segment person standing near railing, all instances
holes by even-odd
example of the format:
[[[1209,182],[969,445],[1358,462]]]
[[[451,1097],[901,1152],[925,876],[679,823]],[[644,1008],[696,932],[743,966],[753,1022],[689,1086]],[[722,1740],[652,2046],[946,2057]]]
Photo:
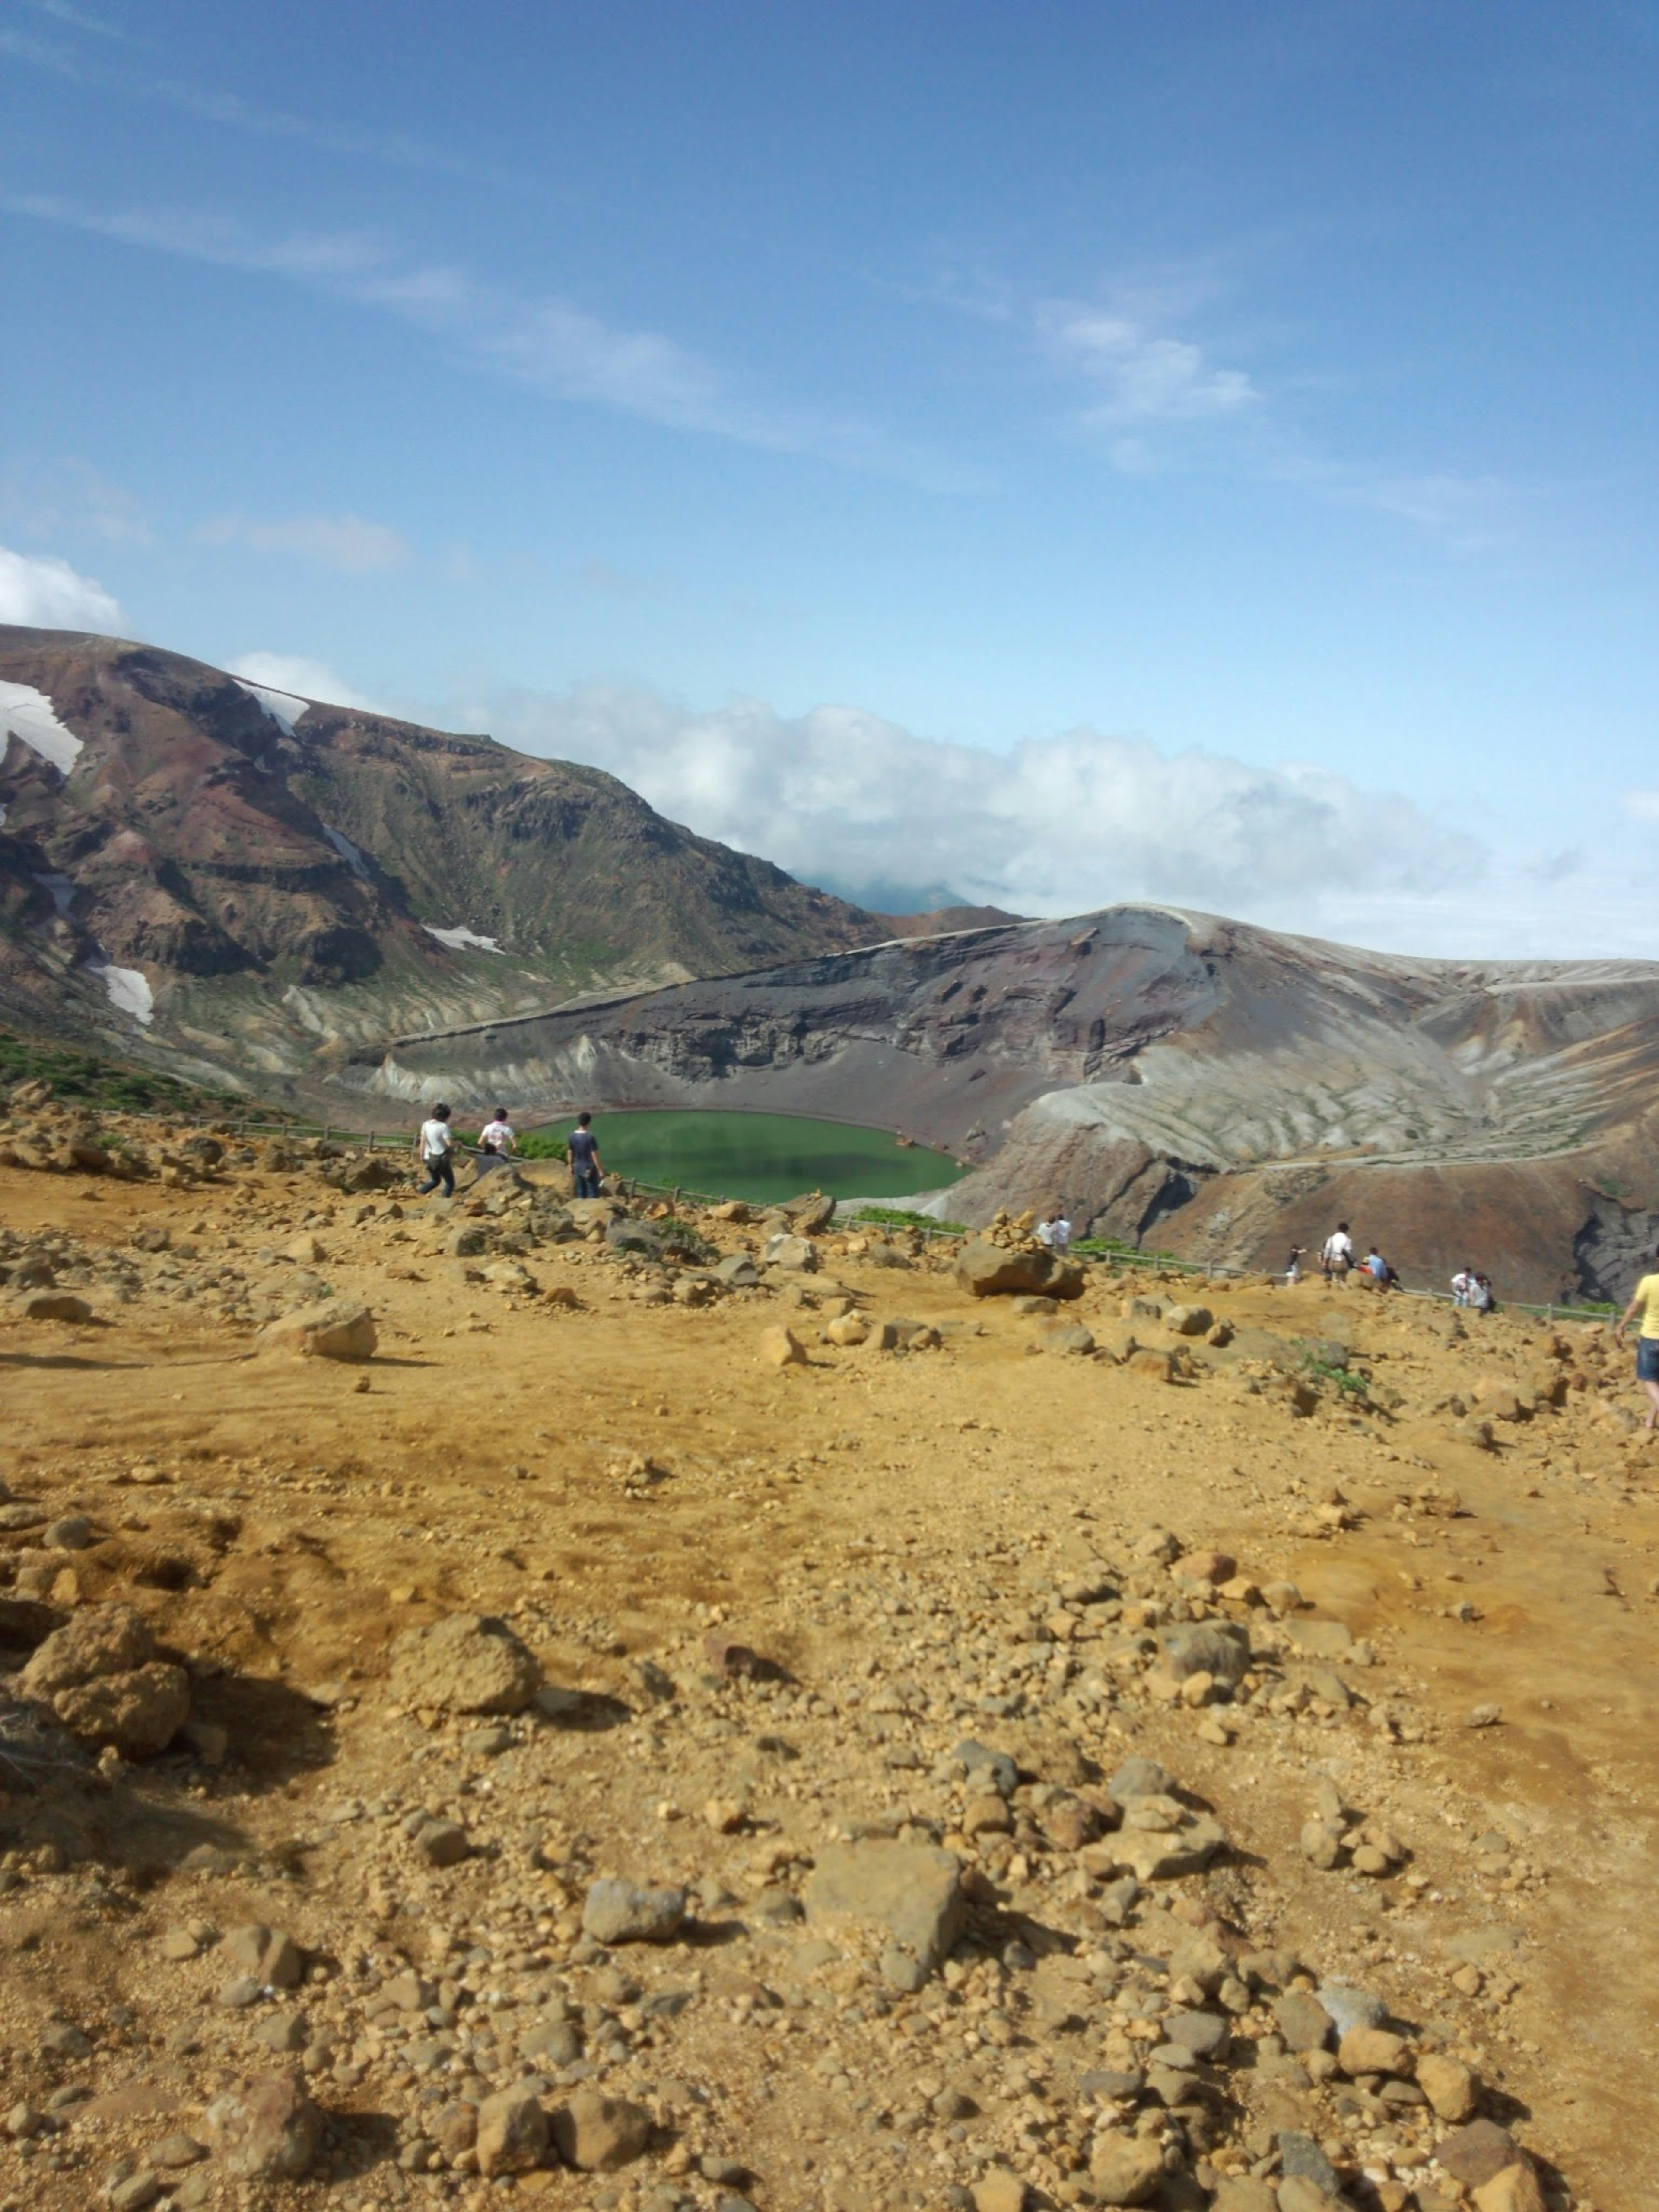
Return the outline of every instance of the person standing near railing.
[[[573,1195],[577,1198],[599,1198],[603,1170],[596,1139],[592,1131],[592,1114],[585,1110],[578,1115],[577,1125],[568,1139],[567,1153],[573,1176]]]
[[[420,1188],[418,1195],[428,1195],[441,1184],[448,1198],[456,1195],[453,1156],[454,1139],[450,1126],[451,1108],[441,1102],[434,1107],[432,1115],[422,1126],[415,1148],[426,1170],[428,1180]]]

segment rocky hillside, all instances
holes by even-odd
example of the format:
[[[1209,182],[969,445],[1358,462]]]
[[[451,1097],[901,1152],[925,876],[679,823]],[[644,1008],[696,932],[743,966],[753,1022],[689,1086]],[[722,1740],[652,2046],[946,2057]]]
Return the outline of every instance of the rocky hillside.
[[[501,1087],[525,1098],[617,1104],[763,1106],[884,1122],[973,1161],[977,1171],[949,1194],[952,1217],[982,1222],[999,1206],[1064,1203],[1077,1225],[1230,1264],[1274,1264],[1293,1240],[1316,1249],[1340,1216],[1414,1279],[1443,1282],[1465,1259],[1492,1273],[1510,1297],[1611,1296],[1659,1227],[1659,1185],[1648,1127],[1659,1067],[1659,968],[1645,963],[1467,963],[1389,958],[1165,908],[1139,907],[896,944],[654,993],[462,1036],[404,1038],[345,1078],[412,1102],[440,1084],[480,1103]]]
[[[409,1161],[71,1110],[29,1093],[0,1115],[0,1359],[16,1371],[0,1509],[0,2200],[16,2212],[1041,2212],[1116,2204],[1208,2212],[1650,2212],[1659,2085],[1650,2054],[1659,1934],[1653,1912],[1656,1501],[1639,1389],[1602,1328],[1465,1316],[1410,1298],[1091,1265],[1072,1299],[972,1294],[957,1262],[827,1225],[699,1214],[695,1261],[659,1218],[498,1171],[450,1202],[416,1199]]]
[[[106,638],[6,627],[0,641],[0,995],[13,1013],[150,1030],[212,1068],[293,1073],[346,1041],[550,1004],[578,991],[729,971],[867,943],[888,934],[887,922],[664,819],[617,780],[592,769],[524,757],[483,736],[454,735],[262,690],[186,658]]]

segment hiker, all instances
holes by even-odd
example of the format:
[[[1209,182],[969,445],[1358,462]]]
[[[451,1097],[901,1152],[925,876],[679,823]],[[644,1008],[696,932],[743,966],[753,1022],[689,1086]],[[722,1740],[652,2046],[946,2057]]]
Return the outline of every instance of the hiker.
[[[1495,1306],[1495,1298],[1490,1279],[1483,1273],[1476,1275],[1469,1297],[1468,1304],[1472,1310],[1482,1313],[1490,1313]]]
[[[1451,1285],[1454,1306],[1466,1308],[1469,1305],[1477,1279],[1468,1264],[1464,1264],[1451,1279]]]
[[[1037,1225],[1036,1233],[1039,1242],[1056,1252],[1063,1255],[1068,1248],[1072,1235],[1072,1225],[1059,1206],[1055,1206],[1046,1218]]]
[[[573,1176],[573,1195],[577,1198],[599,1198],[603,1171],[596,1137],[592,1133],[592,1114],[585,1110],[578,1115],[577,1124],[567,1140],[567,1156]]]
[[[1650,1272],[1638,1279],[1627,1307],[1614,1328],[1614,1339],[1622,1346],[1628,1324],[1640,1310],[1642,1318],[1638,1337],[1636,1376],[1647,1395],[1650,1407],[1644,1426],[1650,1431],[1659,1425],[1659,1272]],[[1655,1252],[1655,1261],[1659,1264],[1659,1252]]]
[[[492,1120],[483,1127],[480,1135],[480,1173],[485,1172],[500,1164],[503,1164],[516,1148],[516,1136],[511,1126],[507,1108],[497,1105]]]
[[[1378,1285],[1386,1287],[1394,1278],[1394,1272],[1373,1243],[1370,1245],[1364,1265],[1366,1271]]]
[[[454,1136],[449,1126],[452,1109],[446,1103],[435,1104],[431,1115],[422,1126],[416,1143],[416,1152],[426,1170],[428,1180],[420,1187],[418,1195],[428,1195],[441,1184],[448,1198],[456,1194],[453,1157]]]
[[[1302,1273],[1300,1261],[1305,1256],[1305,1248],[1299,1245],[1292,1245],[1285,1271],[1285,1277],[1287,1285],[1293,1286],[1300,1281]]]
[[[1348,1225],[1346,1221],[1339,1223],[1336,1229],[1327,1239],[1322,1252],[1322,1269],[1327,1281],[1343,1282],[1352,1263],[1353,1248]]]

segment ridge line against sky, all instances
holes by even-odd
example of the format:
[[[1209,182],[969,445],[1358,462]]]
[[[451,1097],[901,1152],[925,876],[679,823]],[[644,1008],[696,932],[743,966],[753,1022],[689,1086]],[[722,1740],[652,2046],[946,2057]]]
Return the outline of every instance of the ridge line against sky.
[[[1086,778],[1100,871],[1185,859],[1194,878],[1327,914],[1342,869],[1293,805],[1243,877],[1234,824],[1175,769],[1199,761],[1251,793],[1400,791],[1421,855],[1460,856],[1437,890],[1378,812],[1345,817],[1351,892],[1405,901],[1383,927],[1449,927],[1612,936],[1632,927],[1658,823],[1647,761],[1659,708],[1648,360],[1655,191],[1640,151],[1659,94],[1655,40],[1628,14],[1565,27],[1526,0],[1485,30],[1421,5],[1291,4],[1256,21],[1195,0],[1159,17],[1062,6],[1033,31],[927,6],[794,26],[754,5],[568,11],[556,24],[425,25],[413,40],[383,6],[250,5],[229,22],[198,3],[0,0],[15,185],[0,207],[33,301],[18,362],[25,401],[0,441],[0,605],[68,605],[88,568],[148,635],[216,660],[286,655],[426,713],[481,699],[612,750],[647,795],[680,793],[739,842],[774,834],[768,757],[847,714],[904,756],[1034,786],[1079,737],[1188,816],[1137,848],[1118,799]],[[823,876],[903,848],[874,773],[847,809],[816,811]],[[984,808],[962,823],[956,883],[994,878]],[[749,798],[690,764],[719,729]],[[123,335],[111,372],[76,341],[106,323]],[[1056,852],[1090,830],[1055,820]]]

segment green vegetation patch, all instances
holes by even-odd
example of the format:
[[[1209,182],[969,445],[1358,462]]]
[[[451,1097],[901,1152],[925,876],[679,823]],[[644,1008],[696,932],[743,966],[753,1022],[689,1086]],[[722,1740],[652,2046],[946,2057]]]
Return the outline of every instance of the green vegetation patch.
[[[51,1084],[55,1099],[81,1103],[105,1111],[193,1113],[214,1108],[246,1111],[247,1103],[235,1096],[121,1066],[93,1054],[47,1045],[0,1029],[0,1088],[7,1089],[38,1079]]]

